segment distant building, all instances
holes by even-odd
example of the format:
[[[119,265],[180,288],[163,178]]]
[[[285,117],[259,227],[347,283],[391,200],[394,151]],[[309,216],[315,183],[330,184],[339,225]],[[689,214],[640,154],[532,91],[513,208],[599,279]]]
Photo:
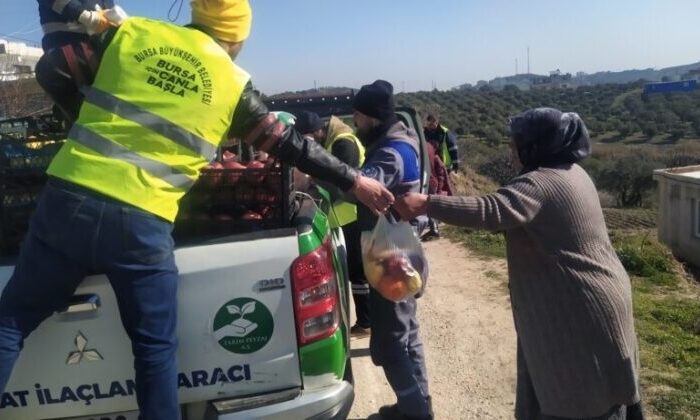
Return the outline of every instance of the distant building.
[[[686,92],[695,90],[697,86],[697,80],[688,80],[665,82],[652,83],[648,83],[644,85],[644,94],[662,93],[681,92]]]
[[[548,90],[557,89],[565,89],[575,87],[572,83],[572,76],[570,73],[562,74],[560,70],[558,69],[554,71],[550,71],[550,76],[540,76],[532,78],[532,89]]]
[[[36,64],[44,52],[41,48],[30,46],[24,43],[11,42],[0,38],[0,81],[9,81],[33,77]]]
[[[654,171],[654,178],[659,184],[659,207],[658,234],[659,240],[667,244],[676,256],[700,268],[700,165],[695,166],[664,169]]]
[[[685,74],[682,78],[684,79],[700,81],[700,69],[694,69]]]

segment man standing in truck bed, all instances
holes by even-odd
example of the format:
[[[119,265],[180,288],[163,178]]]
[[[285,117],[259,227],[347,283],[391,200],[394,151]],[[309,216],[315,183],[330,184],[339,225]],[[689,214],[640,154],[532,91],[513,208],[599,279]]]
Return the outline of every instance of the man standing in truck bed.
[[[124,328],[132,341],[136,379],[136,396],[143,419],[178,419],[176,352],[176,293],[178,276],[171,233],[179,202],[198,177],[199,171],[214,157],[218,144],[230,135],[277,156],[317,178],[324,179],[350,192],[374,211],[386,211],[394,197],[377,182],[363,176],[327,153],[321,146],[305,139],[268,112],[250,83],[250,76],[233,62],[250,31],[251,11],[247,0],[193,0],[192,5],[192,25],[185,27],[143,18],[129,18],[117,29],[108,30],[94,43],[101,60],[93,85],[84,89],[85,100],[67,141],[48,168],[49,180],[33,216],[13,274],[0,299],[0,391],[4,390],[25,338],[48,316],[65,306],[86,274],[106,273],[115,292]]]
[[[77,117],[82,97],[78,91],[78,85],[92,82],[96,65],[89,42],[89,34],[101,33],[114,25],[107,18],[105,11],[114,7],[113,0],[38,0],[38,7],[40,22],[44,34],[42,38],[42,47],[45,53],[36,65],[37,82],[46,90],[68,120],[72,123]],[[47,78],[42,77],[49,72],[53,77]],[[62,69],[61,73],[56,71],[56,66]],[[55,67],[48,72],[47,66]]]

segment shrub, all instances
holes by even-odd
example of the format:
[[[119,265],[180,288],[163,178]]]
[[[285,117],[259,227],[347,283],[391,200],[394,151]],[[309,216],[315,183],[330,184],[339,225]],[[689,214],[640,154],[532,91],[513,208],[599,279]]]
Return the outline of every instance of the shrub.
[[[637,234],[630,236],[618,236],[612,235],[614,247],[619,259],[629,274],[633,276],[646,277],[653,283],[662,286],[675,286],[677,283],[678,263],[667,248],[661,244],[654,238],[647,235]]]
[[[514,167],[513,167],[510,155],[510,151],[503,150],[489,160],[482,164],[477,168],[477,172],[490,178],[501,185],[506,183],[517,174]]]
[[[635,152],[612,158],[605,161],[592,171],[598,187],[615,194],[618,206],[625,207],[641,206],[645,195],[654,188],[653,170],[665,166],[649,154],[635,151]]]

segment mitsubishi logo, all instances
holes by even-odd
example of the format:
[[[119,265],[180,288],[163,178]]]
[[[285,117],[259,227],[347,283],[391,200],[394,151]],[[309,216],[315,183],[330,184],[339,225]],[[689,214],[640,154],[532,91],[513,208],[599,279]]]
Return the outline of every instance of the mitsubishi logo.
[[[78,350],[70,352],[66,361],[66,364],[71,365],[80,363],[84,360],[89,361],[96,361],[103,360],[103,358],[97,350],[93,349],[87,349],[88,340],[79,330],[75,340],[75,344]]]

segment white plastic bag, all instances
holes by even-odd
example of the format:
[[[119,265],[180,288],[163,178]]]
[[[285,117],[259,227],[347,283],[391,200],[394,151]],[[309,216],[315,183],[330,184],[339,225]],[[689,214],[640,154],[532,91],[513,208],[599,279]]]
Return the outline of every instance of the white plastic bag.
[[[419,239],[413,227],[407,222],[391,222],[384,216],[380,216],[372,232],[362,232],[361,242],[364,272],[369,284],[385,298],[394,302],[398,302],[419,294],[423,291],[427,273],[427,262]]]

